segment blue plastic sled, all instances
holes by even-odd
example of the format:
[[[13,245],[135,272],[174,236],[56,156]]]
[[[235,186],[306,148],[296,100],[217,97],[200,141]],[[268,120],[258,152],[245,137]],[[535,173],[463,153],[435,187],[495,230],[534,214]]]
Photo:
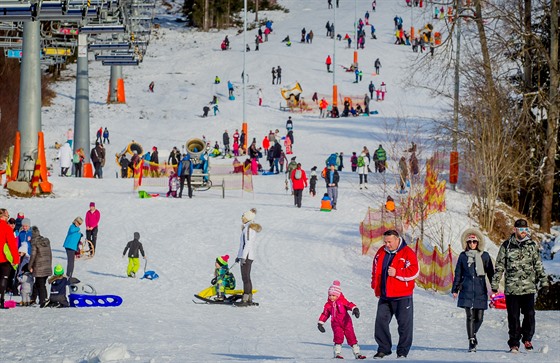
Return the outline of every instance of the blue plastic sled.
[[[69,302],[71,307],[79,307],[77,308],[86,307],[116,307],[122,305],[123,300],[120,296],[114,295],[93,295],[73,294],[69,294]]]
[[[144,275],[141,279],[145,279],[154,280],[160,277],[159,276],[155,271],[153,271],[149,270],[151,271],[146,271]]]
[[[235,100],[235,96],[234,95],[230,95],[232,96],[229,96],[229,100],[233,100],[231,101]]]
[[[267,171],[264,171],[260,174],[263,175],[277,175],[273,172]]]

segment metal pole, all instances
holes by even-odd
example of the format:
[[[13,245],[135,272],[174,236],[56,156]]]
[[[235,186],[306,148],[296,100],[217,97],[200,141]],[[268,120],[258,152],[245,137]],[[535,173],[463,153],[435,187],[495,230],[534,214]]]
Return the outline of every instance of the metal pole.
[[[354,25],[354,37],[355,49],[358,49],[357,40],[358,25],[357,16],[357,0],[355,0],[355,8]]]
[[[245,45],[243,49],[243,78],[242,80],[243,84],[242,88],[243,96],[243,122],[246,122],[246,81],[247,77],[246,70],[246,51],[247,43],[246,39],[247,31],[247,0],[244,0],[244,35],[243,40]],[[246,137],[247,139],[247,134]]]
[[[76,85],[75,108],[74,131],[74,151],[83,148],[85,156],[84,164],[90,162],[90,139],[89,104],[89,91],[88,68],[87,35],[85,34],[78,34],[78,51],[77,64]]]
[[[26,21],[23,25],[23,54],[21,66],[20,81],[18,130],[21,136],[20,163],[18,180],[31,181],[37,157],[38,134],[41,130],[41,76],[40,59],[41,55],[40,42],[40,21]]]
[[[460,16],[461,9],[459,6],[461,1],[457,1],[457,16],[455,17],[456,25],[456,54],[454,74],[455,78],[454,96],[453,125],[452,151],[457,152],[458,150],[458,143],[459,111],[459,81],[460,59],[460,42],[461,34],[460,23],[461,25]],[[452,190],[456,191],[456,184],[452,183]]]
[[[332,61],[333,69],[333,85],[337,84],[336,83],[336,37],[334,33],[335,29],[334,30],[334,24],[333,27],[334,31],[331,34],[331,35],[333,39],[333,57]],[[336,18],[337,8],[335,5],[334,10],[334,17],[333,24],[337,23],[336,22]]]

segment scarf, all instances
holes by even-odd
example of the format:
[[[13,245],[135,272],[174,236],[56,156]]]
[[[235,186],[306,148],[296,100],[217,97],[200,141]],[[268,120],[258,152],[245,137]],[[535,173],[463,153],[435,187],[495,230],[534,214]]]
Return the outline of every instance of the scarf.
[[[477,250],[469,250],[465,252],[468,258],[467,262],[469,267],[470,267],[473,262],[475,263],[475,268],[477,277],[478,276],[484,276],[485,274],[484,267],[481,256],[482,254],[483,253]]]

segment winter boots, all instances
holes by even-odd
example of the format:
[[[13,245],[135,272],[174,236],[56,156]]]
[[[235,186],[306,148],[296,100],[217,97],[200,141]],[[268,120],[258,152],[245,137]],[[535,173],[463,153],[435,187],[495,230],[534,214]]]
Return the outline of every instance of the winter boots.
[[[225,299],[225,295],[223,291],[219,291],[218,289],[216,299],[214,300],[219,301],[224,301]]]
[[[259,305],[252,301],[252,294],[243,294],[242,301],[239,303],[234,304],[237,306],[243,307],[246,306]]]
[[[469,347],[468,351],[471,352],[476,352],[476,340],[474,338],[470,338],[472,339],[469,339]]]
[[[367,356],[361,355],[360,350],[360,348],[358,344],[356,344],[352,346],[352,350],[354,355],[356,359],[365,359],[366,357]]]
[[[5,307],[5,301],[2,297],[2,299],[0,299],[0,309],[7,309],[9,308]]]
[[[342,346],[339,344],[335,344],[333,349],[334,357],[334,358],[343,359],[342,354],[341,356],[341,352]]]

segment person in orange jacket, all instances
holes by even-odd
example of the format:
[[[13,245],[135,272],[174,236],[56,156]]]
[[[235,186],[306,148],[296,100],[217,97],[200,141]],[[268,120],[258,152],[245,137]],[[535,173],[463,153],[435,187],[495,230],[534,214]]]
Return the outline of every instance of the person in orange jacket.
[[[321,201],[321,206],[320,210],[326,212],[330,212],[332,209],[332,201],[328,194],[329,193],[325,193]]]

